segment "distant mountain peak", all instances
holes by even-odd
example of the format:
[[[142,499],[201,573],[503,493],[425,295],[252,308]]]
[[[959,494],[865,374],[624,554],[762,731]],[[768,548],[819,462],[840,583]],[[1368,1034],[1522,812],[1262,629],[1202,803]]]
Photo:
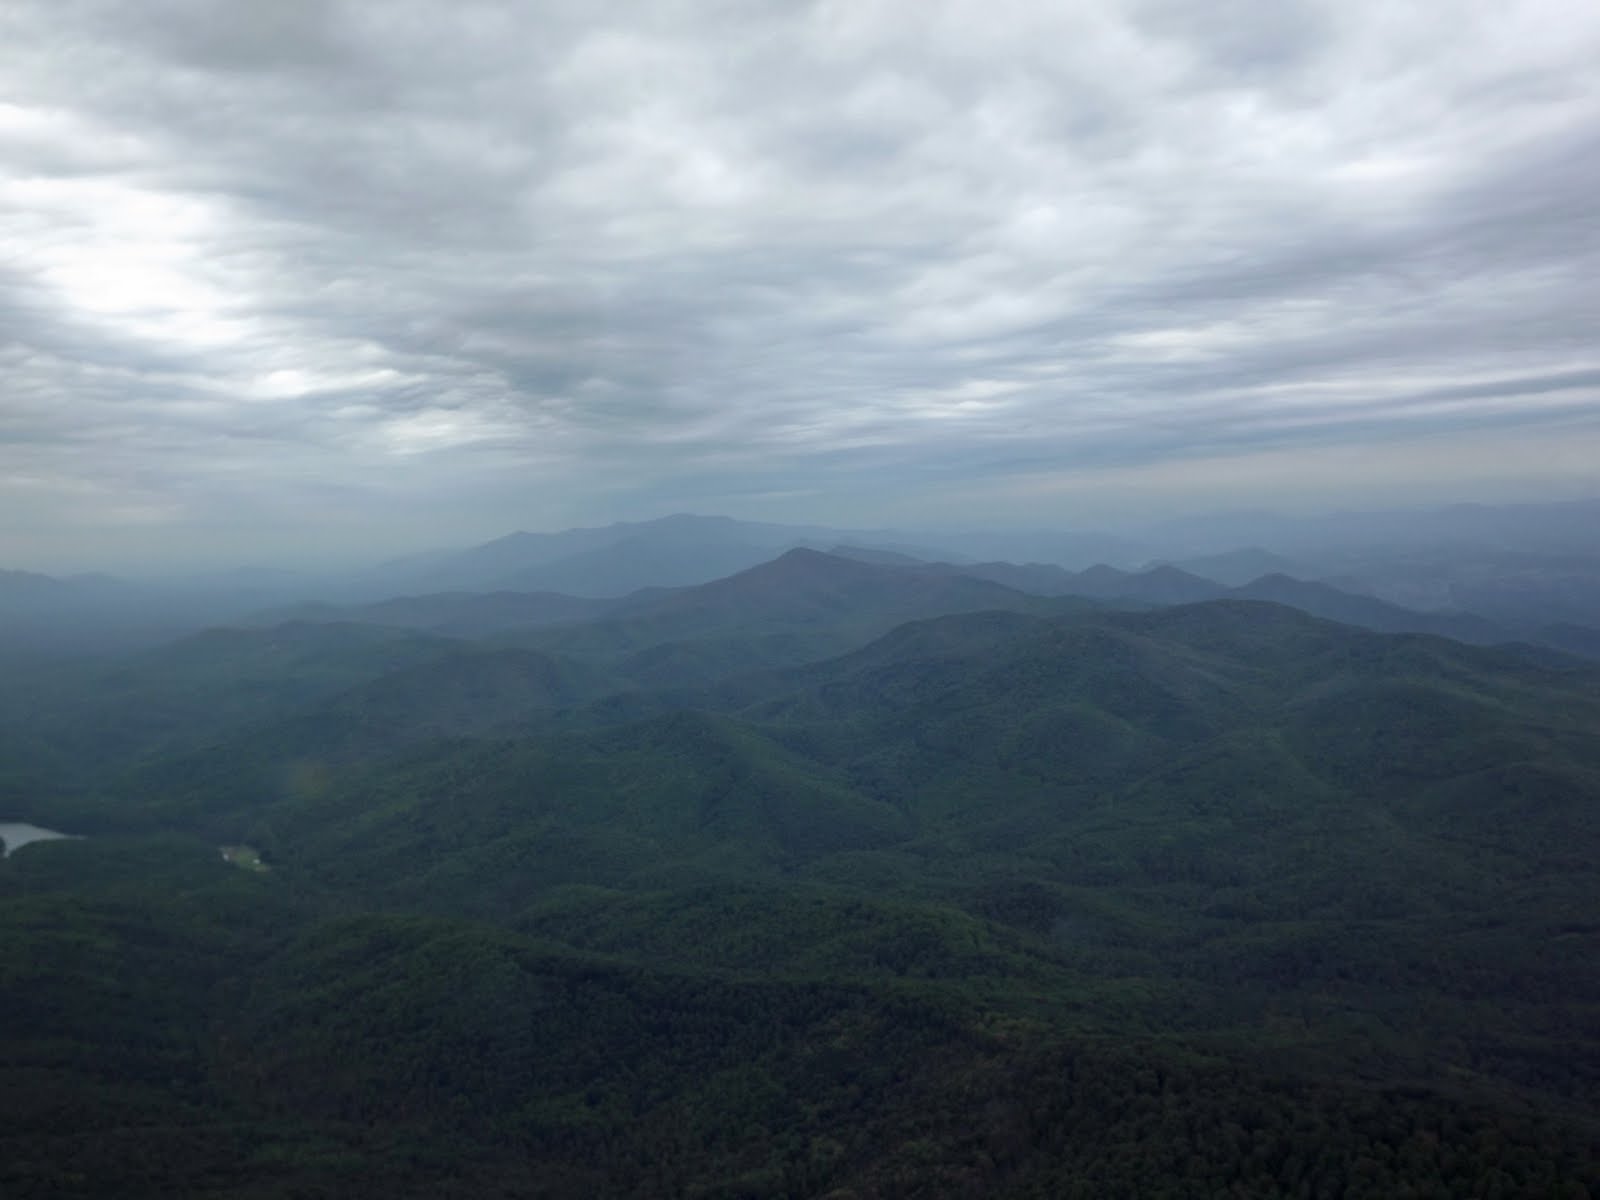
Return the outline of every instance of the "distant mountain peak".
[[[863,545],[840,544],[830,547],[827,551],[828,555],[884,566],[898,567],[925,566],[928,561],[900,551]]]
[[[1286,591],[1298,593],[1315,592],[1330,595],[1349,595],[1329,585],[1314,581],[1301,580],[1282,572],[1269,572],[1258,577],[1247,586],[1251,590],[1260,592],[1273,591]]]
[[[703,587],[715,587],[726,585],[737,586],[754,582],[774,582],[833,579],[856,579],[880,576],[886,573],[897,572],[897,568],[887,567],[798,545],[769,560]]]
[[[1078,578],[1080,582],[1093,585],[1118,583],[1131,577],[1130,573],[1102,563],[1091,566],[1079,573]]]
[[[0,589],[39,589],[62,586],[62,581],[53,576],[27,571],[0,568]]]
[[[1171,564],[1161,564],[1139,573],[1138,577],[1149,581],[1164,581],[1205,583],[1199,576]]]

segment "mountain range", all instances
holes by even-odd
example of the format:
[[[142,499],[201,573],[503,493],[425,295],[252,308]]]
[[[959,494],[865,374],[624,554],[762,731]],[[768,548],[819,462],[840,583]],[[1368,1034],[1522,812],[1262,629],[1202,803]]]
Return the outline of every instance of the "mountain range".
[[[880,622],[966,607],[1017,608],[1031,604],[1020,597],[1067,597],[1124,604],[1167,605],[1226,598],[1264,600],[1376,631],[1433,633],[1478,645],[1526,641],[1585,656],[1592,648],[1581,627],[1504,625],[1469,613],[1418,611],[1323,584],[1273,573],[1233,588],[1166,564],[1139,571],[1125,571],[1102,564],[1077,572],[1052,564],[926,562],[902,553],[839,547],[830,553],[800,548],[717,581],[683,588],[648,588],[609,601],[547,593],[445,593],[397,598],[359,606],[307,605],[254,615],[256,624],[287,619],[366,622],[468,637],[547,628],[550,641],[614,639],[629,649],[685,637],[707,630],[744,626],[742,612],[759,613],[758,624],[802,628],[827,625],[835,614],[852,612],[858,620],[881,608]],[[586,624],[603,626],[598,633],[574,628]]]
[[[1139,575],[1167,565],[1224,587],[1243,587],[1266,575],[1281,575],[1435,616],[1480,616],[1514,637],[1584,647],[1600,624],[1600,548],[1582,540],[1588,507],[1570,506],[1471,508],[1425,513],[1233,522],[1240,537],[1265,532],[1267,540],[1194,555],[1180,552],[1198,544],[1189,525],[1152,528],[1135,539],[1088,533],[915,533],[772,524],[681,514],[661,519],[552,533],[514,533],[480,545],[316,574],[259,569],[128,580],[102,576],[52,577],[17,571],[0,573],[0,656],[14,660],[76,648],[97,651],[148,645],[209,625],[269,617],[327,619],[328,610],[459,592],[503,598],[478,600],[484,623],[501,606],[507,628],[534,623],[538,593],[554,593],[547,605],[551,621],[584,618],[600,609],[577,601],[615,600],[650,588],[696,586],[759,565],[793,548],[807,548],[891,566],[938,562],[1036,594],[1063,594],[1070,581],[1081,594],[1100,595],[1106,583],[1084,573],[1097,565]],[[1169,599],[1201,599],[1202,591],[1186,580]],[[1230,525],[1225,521],[1207,527],[1210,546]],[[1430,543],[1423,534],[1449,530]]]
[[[466,590],[289,605],[132,651],[38,659],[0,677],[0,815],[81,836],[26,845],[0,863],[0,1185],[6,1195],[405,1196],[1584,1196],[1600,1188],[1600,737],[1600,669],[1481,617],[1412,610],[1274,572],[1231,586],[1165,562],[1147,569],[925,558],[914,542],[772,546],[760,561],[714,579],[606,596]],[[596,552],[565,541],[550,562]],[[1269,562],[1250,551],[1211,569]]]

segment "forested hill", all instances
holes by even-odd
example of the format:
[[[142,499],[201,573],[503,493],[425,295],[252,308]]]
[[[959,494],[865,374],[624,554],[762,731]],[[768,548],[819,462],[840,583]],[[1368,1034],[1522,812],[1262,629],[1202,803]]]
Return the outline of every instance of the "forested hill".
[[[1,1187],[9,1195],[1083,1196],[1591,1196],[1600,1186],[1600,672],[1424,635],[1377,635],[1272,604],[1233,599],[1125,612],[1039,598],[998,583],[798,553],[724,582],[609,606],[601,621],[472,641],[373,625],[301,625],[209,635],[124,664],[121,693],[65,677],[31,712],[14,696],[6,731],[31,784],[13,815],[89,837],[27,846],[0,863]]]
[[[1262,600],[1377,632],[1433,634],[1474,644],[1528,643],[1591,658],[1600,658],[1600,631],[1590,622],[1497,621],[1466,611],[1422,611],[1272,571],[1233,587],[1165,564],[1137,572],[1100,564],[1078,572],[1049,564],[929,562],[902,554],[840,546],[827,553],[801,546],[724,578],[685,587],[650,586],[614,599],[588,599],[545,592],[454,592],[407,596],[357,606],[303,605],[256,614],[254,625],[307,622],[378,624],[465,638],[517,635],[537,646],[614,657],[700,639],[721,640],[733,633],[784,631],[812,638],[792,659],[817,658],[915,617],[976,610],[1053,611],[1089,605],[1165,606],[1221,599]],[[1269,565],[1275,560],[1258,556],[1245,560]]]

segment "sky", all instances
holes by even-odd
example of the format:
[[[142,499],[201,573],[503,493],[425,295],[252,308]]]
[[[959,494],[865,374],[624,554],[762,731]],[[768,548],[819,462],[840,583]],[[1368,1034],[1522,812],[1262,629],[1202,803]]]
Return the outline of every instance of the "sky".
[[[6,0],[0,7],[0,566],[44,569],[144,562],[325,562],[684,510],[855,526],[1108,525],[1172,513],[1584,497],[1600,487],[1600,5],[1554,0],[1117,0],[1091,5],[1005,0],[652,0],[648,2],[329,0]]]

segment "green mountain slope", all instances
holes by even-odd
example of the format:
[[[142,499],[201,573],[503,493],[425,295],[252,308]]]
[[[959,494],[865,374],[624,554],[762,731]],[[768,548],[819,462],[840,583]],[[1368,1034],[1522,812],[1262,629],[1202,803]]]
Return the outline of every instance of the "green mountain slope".
[[[0,1161],[13,1186],[79,1195],[138,1160],[128,1194],[470,1194],[782,1196],[1592,1195],[1600,1094],[1600,675],[1431,637],[1375,635],[1271,605],[1231,600],[1134,612],[1053,612],[1034,603],[916,620],[835,658],[784,665],[782,653],[662,671],[671,688],[650,688],[634,655],[649,647],[864,629],[929,601],[884,586],[881,566],[800,554],[733,586],[656,596],[607,652],[635,677],[540,652],[479,646],[385,672],[143,769],[104,796],[107,813],[264,850],[268,870],[245,873],[193,843],[93,838],[29,847],[0,865],[0,999],[40,1018],[10,1034],[15,1130],[0,1137]],[[121,1011],[109,1008],[124,973],[138,976]],[[992,594],[968,580],[936,601]],[[80,1114],[68,1134],[52,1131],[55,1108]]]
[[[287,715],[391,672],[459,653],[462,643],[428,635],[364,624],[289,623],[266,629],[219,628],[186,637],[162,647],[102,663],[37,670],[0,686],[0,713],[6,731],[34,753],[51,755],[67,777],[81,783],[134,761],[207,745],[264,720]]]

